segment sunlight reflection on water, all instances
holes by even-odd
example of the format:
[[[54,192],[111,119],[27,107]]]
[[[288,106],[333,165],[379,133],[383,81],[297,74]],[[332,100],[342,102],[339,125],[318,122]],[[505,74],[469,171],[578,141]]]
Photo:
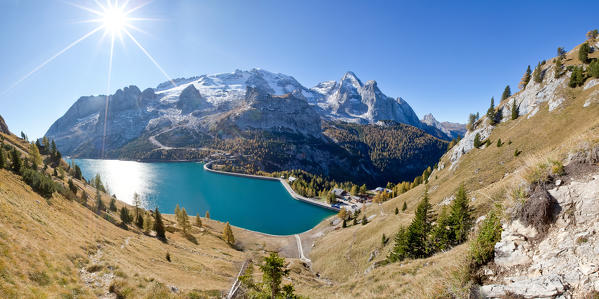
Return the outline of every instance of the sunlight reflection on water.
[[[87,169],[88,172],[100,174],[102,180],[110,194],[115,194],[119,200],[132,204],[133,202],[134,193],[139,194],[144,206],[148,207],[149,201],[148,197],[152,193],[155,180],[154,173],[151,169],[151,165],[149,164],[130,161],[108,160],[98,160],[98,163],[87,165],[92,169]]]

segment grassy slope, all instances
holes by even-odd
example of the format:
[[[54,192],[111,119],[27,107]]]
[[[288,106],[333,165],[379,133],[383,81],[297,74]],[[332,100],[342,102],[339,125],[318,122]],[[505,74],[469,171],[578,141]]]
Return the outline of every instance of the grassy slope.
[[[549,112],[545,102],[537,114],[528,120],[526,116],[497,125],[490,137],[493,143],[490,147],[471,151],[462,157],[456,169],[450,170],[447,155],[440,160],[447,166],[444,170],[433,172],[429,185],[431,201],[438,213],[438,203],[452,194],[463,181],[476,199],[473,204],[476,208],[476,216],[484,215],[495,202],[507,203],[505,199],[511,188],[523,181],[521,173],[527,166],[549,158],[561,160],[582,142],[596,142],[599,135],[599,105],[594,104],[587,108],[582,107],[585,101],[599,86],[584,91],[580,88],[562,90],[566,100],[557,110]],[[376,261],[383,260],[391,248],[393,241],[388,242],[385,248],[381,246],[381,235],[392,236],[401,225],[407,225],[412,217],[414,209],[421,198],[424,186],[420,186],[379,206],[369,206],[367,215],[377,215],[370,224],[338,230],[318,240],[311,254],[314,270],[336,283],[325,292],[321,289],[313,289],[308,286],[303,290],[308,296],[319,297],[331,293],[341,297],[393,297],[428,298],[448,288],[454,279],[451,269],[457,270],[467,251],[467,246],[463,245],[425,260],[407,261],[377,268],[367,274],[363,274]],[[400,208],[405,200],[409,210],[396,216],[392,213],[396,206]],[[495,144],[499,137],[506,143],[499,149]],[[378,256],[369,262],[369,256],[378,249]],[[519,157],[513,157],[516,147],[523,152]],[[508,139],[513,143],[508,145]]]
[[[48,200],[41,197],[22,181],[20,177],[6,170],[0,170],[0,253],[0,298],[47,298],[80,296],[78,298],[95,297],[106,292],[111,281],[122,281],[132,297],[175,295],[167,290],[166,286],[173,285],[184,292],[195,290],[204,295],[218,296],[229,288],[243,261],[250,256],[256,257],[264,254],[263,249],[277,251],[286,246],[294,238],[270,237],[253,233],[233,227],[233,231],[238,241],[237,245],[243,247],[246,251],[238,251],[225,244],[220,237],[224,224],[213,220],[203,219],[205,231],[194,227],[192,233],[198,244],[194,244],[180,233],[167,233],[168,245],[131,227],[125,230],[103,219],[77,202],[66,200],[56,193]],[[100,269],[95,275],[113,276],[105,285],[94,287],[98,280],[86,284],[80,274],[80,270],[98,264]],[[27,144],[14,136],[3,135],[7,142],[25,150]],[[94,189],[80,181],[74,181],[90,195],[96,194]],[[175,227],[173,215],[163,215],[167,226]],[[164,255],[169,251],[173,262],[167,262]],[[94,196],[90,196],[88,205],[93,206]],[[119,219],[118,214],[109,214],[112,218]],[[108,197],[104,195],[103,201],[108,204]],[[119,207],[126,204],[117,201]]]

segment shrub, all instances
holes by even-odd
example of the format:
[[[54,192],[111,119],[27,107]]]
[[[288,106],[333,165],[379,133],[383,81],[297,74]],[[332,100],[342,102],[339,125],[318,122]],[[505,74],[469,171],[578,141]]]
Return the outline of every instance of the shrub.
[[[470,250],[469,254],[471,267],[475,269],[487,263],[494,257],[494,247],[497,242],[500,241],[502,229],[500,219],[499,208],[497,207],[489,213],[483,222],[475,239],[470,245]]]
[[[551,166],[551,172],[552,174],[560,176],[565,174],[565,170],[563,164],[559,161],[550,161],[552,165]]]
[[[583,84],[586,78],[582,67],[573,67],[572,72],[569,83],[569,87],[574,88]]]
[[[23,172],[23,180],[37,193],[46,198],[50,198],[52,195],[52,193],[56,191],[56,187],[52,179],[34,170],[30,169],[25,169]]]
[[[594,60],[594,61],[590,63],[587,69],[587,71],[588,75],[595,78],[599,78],[599,60]]]
[[[130,298],[132,293],[133,293],[133,288],[126,283],[125,281],[121,280],[114,280],[109,287],[109,292],[115,294],[117,299],[119,299]]]
[[[515,149],[514,153],[514,157],[518,157],[521,153],[523,151],[521,151],[517,149]]]

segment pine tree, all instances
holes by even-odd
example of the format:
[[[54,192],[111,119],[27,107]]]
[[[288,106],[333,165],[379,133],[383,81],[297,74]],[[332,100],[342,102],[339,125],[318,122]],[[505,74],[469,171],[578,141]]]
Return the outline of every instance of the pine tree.
[[[406,211],[407,207],[407,205],[406,201],[403,202],[402,211]]]
[[[57,150],[56,144],[55,144],[54,140],[51,141],[50,152],[50,156],[52,161],[55,161]]]
[[[470,115],[469,113],[469,118],[466,127],[468,131],[473,131],[475,127],[475,124],[478,120],[478,115],[476,114],[471,113]]]
[[[482,142],[480,138],[480,134],[478,132],[475,136],[473,143],[473,146],[476,148],[480,148],[481,145],[482,147]]]
[[[503,144],[501,140],[501,138],[499,138],[497,142],[497,147],[501,147]]]
[[[343,219],[342,224],[342,228],[346,228],[347,226],[347,220],[345,219]]]
[[[561,77],[563,74],[563,67],[562,58],[560,57],[558,57],[555,62],[555,67],[554,76],[556,79]]]
[[[399,211],[398,207],[395,207],[394,214],[397,215],[398,215]]]
[[[116,202],[115,197],[113,196],[110,201],[109,206],[109,210],[115,212],[117,211]]]
[[[469,231],[473,224],[473,220],[471,215],[472,211],[471,207],[469,205],[469,199],[464,184],[461,184],[457,191],[456,190],[455,198],[450,207],[449,219],[450,221],[452,236],[452,246],[458,245],[466,241]]]
[[[75,164],[74,169],[75,170],[74,173],[74,177],[77,179],[81,180],[82,178],[82,174],[81,170],[79,166]]]
[[[69,178],[68,183],[69,190],[75,194],[76,194],[78,189],[77,188],[71,178],[70,180]]]
[[[494,125],[497,123],[496,120],[496,113],[494,103],[494,99],[492,96],[490,106],[487,111],[487,117],[490,125]]]
[[[46,155],[49,154],[50,146],[48,138],[45,135],[42,139],[43,151],[42,153]]]
[[[543,79],[543,73],[541,63],[538,63],[538,64],[535,69],[533,73],[533,78],[536,83],[541,83]]]
[[[570,76],[569,86],[573,88],[580,86],[584,83],[585,79],[584,71],[582,67],[579,67],[575,66],[572,71],[571,78]]]
[[[122,207],[120,211],[120,218],[123,224],[126,224],[124,225],[131,223],[132,220],[128,210],[126,207]]]
[[[529,82],[531,78],[532,70],[531,72],[530,64],[527,68],[527,69],[521,80],[519,85],[520,89],[524,89],[527,85]]]
[[[514,120],[518,118],[519,114],[519,107],[516,103],[516,99],[515,98],[512,102],[511,113],[511,119]]]
[[[12,157],[12,161],[11,168],[12,171],[18,174],[21,174],[21,172],[23,165],[22,161],[20,157],[20,154],[16,148],[13,148],[11,153]]]
[[[503,101],[504,100],[510,97],[511,95],[511,90],[509,85],[507,85],[504,90],[502,96],[501,100]]]
[[[590,48],[589,44],[585,42],[585,43],[582,44],[579,50],[578,55],[579,60],[583,63],[587,63],[589,59],[588,56],[590,52]]]
[[[234,245],[235,243],[235,241],[231,227],[229,223],[230,222],[226,222],[225,227],[223,233],[223,241],[224,239],[226,243],[230,245]]]
[[[595,29],[587,32],[586,36],[588,40],[592,41],[592,42],[596,40],[599,35],[599,30]]]
[[[138,210],[135,222],[135,224],[138,228],[142,229],[144,224],[144,219],[141,212],[139,211]]]
[[[289,275],[289,270],[284,268],[285,260],[276,253],[271,253],[270,256],[266,257],[263,264],[262,263],[259,267],[263,274],[262,282],[265,287],[270,294],[270,298],[277,298],[280,293],[280,286],[283,277]]]
[[[432,207],[429,201],[428,188],[425,188],[425,192],[421,201],[416,209],[415,215],[407,229],[400,229],[396,237],[396,242],[389,258],[392,261],[402,260],[406,258],[420,258],[427,257],[431,252],[429,241],[429,237],[432,227],[433,218]]]
[[[155,210],[155,217],[154,226],[153,228],[157,235],[157,238],[165,242],[167,241],[165,233],[165,229],[164,225],[162,221],[161,215],[157,207]]]
[[[196,221],[195,225],[200,228],[202,227],[202,223],[201,219],[199,215],[199,213],[197,213],[196,216]]]
[[[364,225],[368,224],[368,220],[366,216],[367,215],[363,215],[361,222],[362,225]]]

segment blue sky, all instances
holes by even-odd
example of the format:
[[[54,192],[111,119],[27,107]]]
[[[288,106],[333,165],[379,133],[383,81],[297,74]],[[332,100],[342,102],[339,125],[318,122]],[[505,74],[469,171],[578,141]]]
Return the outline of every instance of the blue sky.
[[[303,85],[311,87],[321,81],[339,79],[348,70],[354,71],[363,81],[374,79],[387,96],[405,98],[420,117],[431,111],[437,119],[464,122],[469,112],[486,110],[491,96],[499,97],[507,83],[514,90],[527,65],[554,56],[558,45],[569,49],[582,42],[587,31],[598,27],[599,1],[331,1],[313,0],[291,1],[155,0],[134,13],[138,17],[159,18],[159,21],[134,23],[148,33],[133,33],[172,78],[224,72],[257,67],[294,76]],[[96,25],[78,22],[94,16],[61,0],[2,0],[0,4],[3,17],[0,21],[2,45],[0,51],[0,112],[13,132],[25,131],[30,137],[38,137],[82,95],[106,94],[109,50],[109,38],[101,39],[102,33],[94,35],[77,45],[13,88],[6,91],[13,83],[60,50],[92,29]],[[133,43],[125,39],[123,43],[117,41],[110,91],[133,84],[141,88],[154,87],[165,80],[164,76]],[[85,5],[94,6],[93,1],[73,1]],[[131,0],[132,6],[141,1]]]

